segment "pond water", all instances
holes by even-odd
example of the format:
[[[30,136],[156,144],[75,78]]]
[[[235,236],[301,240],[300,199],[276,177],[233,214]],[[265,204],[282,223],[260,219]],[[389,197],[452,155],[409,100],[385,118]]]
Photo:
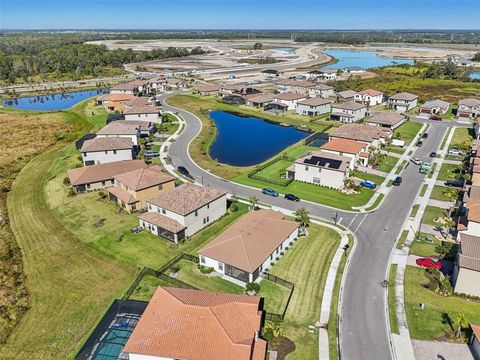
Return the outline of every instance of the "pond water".
[[[108,89],[99,89],[97,90],[89,90],[43,95],[28,97],[20,97],[20,98],[4,100],[2,105],[9,107],[26,110],[39,110],[46,111],[65,110],[84,100],[97,95],[107,93]]]
[[[381,53],[372,51],[362,51],[342,49],[324,50],[325,54],[332,56],[338,60],[336,63],[325,66],[324,68],[337,69],[342,69],[348,67],[358,67],[367,69],[377,67],[400,64],[413,64],[413,60],[409,59],[402,59],[388,58],[377,56]]]
[[[469,75],[470,79],[475,80],[480,80],[480,72],[474,72]]]
[[[305,132],[297,130],[293,127],[285,127],[254,117],[243,117],[232,113],[220,111],[213,111],[209,115],[216,125],[217,131],[217,135],[209,150],[210,156],[218,162],[235,166],[250,166],[260,163],[277,154],[289,146],[310,135]]]
[[[289,53],[293,53],[295,50],[294,48],[288,47],[277,47],[279,48],[274,48],[271,50],[285,52]]]

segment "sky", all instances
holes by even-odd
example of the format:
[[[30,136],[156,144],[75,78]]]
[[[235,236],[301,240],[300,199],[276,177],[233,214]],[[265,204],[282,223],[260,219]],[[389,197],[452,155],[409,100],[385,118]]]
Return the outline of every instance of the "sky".
[[[242,29],[479,29],[480,0],[307,0],[68,0],[0,0],[0,29]]]

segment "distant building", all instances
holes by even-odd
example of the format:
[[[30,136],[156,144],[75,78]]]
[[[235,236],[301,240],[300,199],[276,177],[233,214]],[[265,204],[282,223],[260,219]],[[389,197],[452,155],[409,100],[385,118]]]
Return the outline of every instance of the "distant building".
[[[262,108],[271,103],[275,101],[275,95],[264,94],[262,95],[261,95],[250,97],[246,99],[246,105]]]
[[[376,114],[371,118],[366,120],[366,122],[368,125],[388,128],[392,130],[397,128],[403,124],[406,120],[406,116],[402,114],[391,111],[386,112],[380,112]]]
[[[368,125],[360,124],[346,124],[334,129],[330,134],[330,139],[348,139],[357,141],[365,143],[369,146],[377,148],[381,145],[386,143],[387,139],[391,137],[392,131],[386,128],[380,127],[376,127]]]
[[[120,137],[97,137],[90,140],[85,140],[80,150],[84,166],[99,164],[103,164],[118,161],[129,160],[133,160],[133,149],[134,145],[131,139]]]
[[[291,79],[289,80],[285,80],[279,81],[275,84],[275,88],[276,92],[281,93],[297,93],[305,95],[308,95],[309,89],[314,87],[317,85],[312,82],[301,80],[295,80]]]
[[[433,100],[425,102],[420,108],[420,112],[419,110],[420,115],[430,116],[431,115],[443,115],[447,113],[450,107],[450,103],[442,100]]]
[[[266,69],[261,72],[262,74],[269,78],[273,78],[281,76],[284,73],[274,69]]]
[[[342,70],[345,73],[352,74],[356,74],[365,73],[366,71],[366,69],[359,67],[347,67]]]
[[[310,97],[314,97],[329,98],[334,96],[335,94],[334,88],[330,86],[323,84],[319,84],[314,87],[308,89],[308,96]]]
[[[479,117],[480,117],[480,101],[479,99],[471,98],[466,98],[468,99],[463,99],[458,102],[457,118],[461,119],[473,119]]]
[[[195,92],[203,96],[214,95],[215,95],[219,92],[221,87],[219,85],[215,84],[208,84],[204,85],[195,87],[194,92]]]
[[[294,110],[296,107],[298,102],[304,100],[308,97],[307,96],[303,94],[294,92],[285,92],[278,94],[274,95],[275,99],[275,102],[284,104],[287,106],[287,110]]]
[[[296,109],[296,113],[300,115],[314,116],[318,116],[322,114],[329,113],[331,110],[331,105],[332,101],[328,99],[318,98],[319,97],[307,98],[309,99],[298,101]]]
[[[405,92],[402,92],[390,97],[387,102],[387,106],[393,109],[398,112],[403,113],[410,110],[414,108],[418,105],[418,96],[416,95]]]
[[[330,120],[340,121],[346,123],[351,123],[356,122],[365,118],[367,112],[367,108],[365,105],[352,101],[341,103],[332,105],[331,109]]]
[[[337,76],[337,70],[335,69],[320,69],[318,70],[314,70],[304,74],[303,76],[308,80],[325,80],[327,81],[336,80]]]
[[[337,93],[337,100],[338,102],[342,102],[353,101],[358,94],[357,92],[350,90],[346,90]]]
[[[135,80],[124,84],[120,84],[112,87],[111,89],[110,87],[110,93],[113,94],[133,94],[136,92],[141,92],[147,88],[148,82],[149,81],[143,80]]]

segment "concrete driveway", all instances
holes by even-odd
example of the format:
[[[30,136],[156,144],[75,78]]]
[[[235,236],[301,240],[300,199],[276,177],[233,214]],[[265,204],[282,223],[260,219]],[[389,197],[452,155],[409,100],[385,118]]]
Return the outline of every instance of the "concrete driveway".
[[[413,344],[416,360],[474,360],[473,356],[468,345],[466,344],[462,344],[443,342],[432,341],[428,341],[412,340]]]

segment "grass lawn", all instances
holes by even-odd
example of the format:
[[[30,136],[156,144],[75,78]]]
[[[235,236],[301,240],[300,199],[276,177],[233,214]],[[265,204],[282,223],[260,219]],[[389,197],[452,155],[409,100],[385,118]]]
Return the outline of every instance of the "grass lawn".
[[[444,186],[436,186],[438,185],[434,186],[431,194],[430,199],[436,200],[447,201],[452,201],[446,197],[444,193],[449,188]],[[459,194],[459,190],[455,189],[452,190],[457,194],[457,198]]]
[[[436,170],[437,164],[436,162],[433,162],[431,166],[430,170],[427,176],[428,178],[432,178]]]
[[[420,233],[419,240],[414,239],[411,244],[410,250],[410,254],[424,257],[433,256],[438,256],[438,254],[435,250],[436,246],[441,244],[441,241],[434,236],[429,234]],[[432,238],[433,243],[425,241],[426,237]]]
[[[403,160],[401,164],[398,166],[396,171],[395,172],[396,175],[399,175],[403,170],[407,164],[408,162],[407,160]]]
[[[378,185],[382,184],[385,179],[384,177],[374,174],[363,172],[356,170],[354,170],[350,172],[350,176],[352,177],[356,177],[363,180],[371,181],[377,184]]]
[[[386,146],[385,149],[386,150],[389,152],[397,153],[398,154],[403,155],[406,149],[404,148],[393,146]]]
[[[423,184],[423,185],[420,192],[419,196],[423,197],[425,194],[428,188],[428,184]]]
[[[420,205],[418,204],[414,204],[416,205],[413,205],[410,215],[410,217],[415,217],[418,212],[419,208]]]
[[[459,314],[464,314],[468,323],[480,323],[480,303],[473,302],[464,300],[455,296],[446,297],[438,295],[421,286],[426,283],[425,270],[411,266],[407,266],[405,276],[405,302],[407,314],[407,319],[411,336],[415,339],[426,340],[433,340],[444,335],[445,332],[449,330],[449,326],[442,321],[446,313],[453,322]],[[426,307],[422,310],[419,306],[420,303],[424,303]]]
[[[408,146],[412,141],[418,133],[422,127],[422,123],[411,121],[406,121],[406,122],[396,129],[395,129],[393,134],[393,138],[405,141],[405,145]]]
[[[271,165],[257,173],[258,176],[264,177],[276,180],[282,180],[286,179],[286,170],[291,164],[292,166],[292,162],[288,160],[280,160],[275,163]]]
[[[399,158],[387,155],[386,155],[382,161],[376,169],[380,171],[382,171],[386,173],[390,173],[394,167],[397,163],[399,159]]]
[[[437,180],[445,181],[451,179],[457,179],[461,177],[461,172],[464,166],[460,165],[451,164],[443,163],[441,167],[438,175]]]
[[[403,230],[397,243],[396,248],[398,249],[402,249],[405,242],[407,238],[409,231],[410,230]]]
[[[443,217],[448,215],[448,211],[447,210],[432,206],[428,205],[427,204],[424,214],[422,218],[422,223],[434,226],[443,226],[443,225],[435,221],[438,218]]]
[[[147,274],[143,278],[139,284],[130,297],[131,300],[135,300],[148,301],[150,300],[154,292],[157,287],[162,286],[172,287],[173,285],[163,280],[151,275]]]
[[[473,138],[468,128],[467,128],[460,127],[456,128],[453,136],[449,146],[449,149],[458,148],[469,148],[471,145]]]
[[[282,326],[286,332],[286,336],[292,340],[296,346],[295,352],[289,355],[287,359],[311,359],[318,358],[318,333],[308,333],[308,325],[313,325],[320,317],[320,308],[326,277],[331,260],[338,246],[340,239],[339,234],[328,228],[311,225],[309,229],[309,235],[298,240],[290,251],[286,252],[283,258],[273,266],[271,273],[294,283],[295,287],[293,295]]]
[[[399,334],[399,329],[398,320],[396,312],[396,296],[395,291],[396,275],[398,264],[392,264],[390,270],[388,288],[388,306],[389,312],[390,328],[393,333]]]

